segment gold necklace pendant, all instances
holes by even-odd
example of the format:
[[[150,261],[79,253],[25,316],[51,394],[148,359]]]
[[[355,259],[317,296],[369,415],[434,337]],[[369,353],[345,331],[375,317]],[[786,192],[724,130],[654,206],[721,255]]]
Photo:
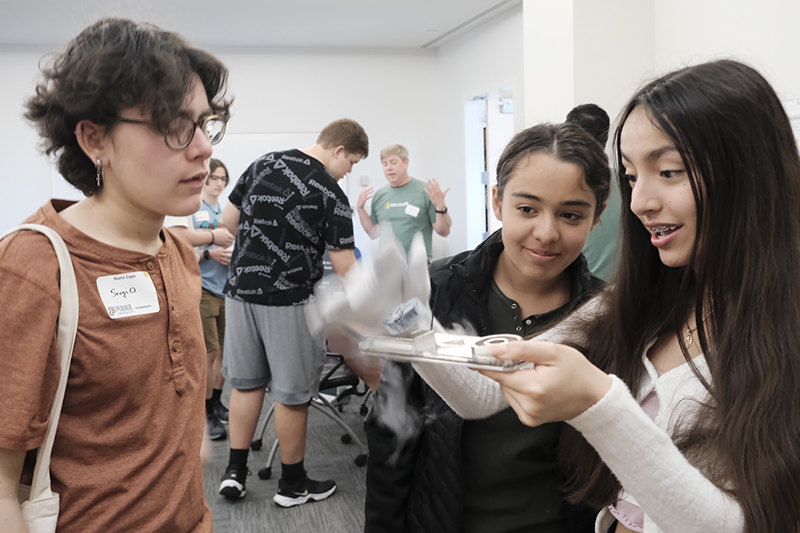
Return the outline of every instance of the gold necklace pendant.
[[[698,330],[698,326],[696,323],[694,328],[690,327],[687,323],[687,333],[684,339],[684,343],[687,349],[693,345],[693,333]],[[703,321],[704,322],[709,319],[711,313],[709,312],[704,316]]]

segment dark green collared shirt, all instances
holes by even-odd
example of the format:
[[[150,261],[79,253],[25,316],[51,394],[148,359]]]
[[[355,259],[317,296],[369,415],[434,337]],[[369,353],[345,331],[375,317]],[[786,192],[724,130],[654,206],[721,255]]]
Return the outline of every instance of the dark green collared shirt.
[[[581,296],[582,290],[579,266],[574,263],[567,269],[579,271],[570,273],[570,294],[569,301],[560,307],[542,314],[522,317],[521,308],[517,302],[503,294],[493,278],[491,282],[491,288],[488,292],[487,299],[487,308],[490,331],[494,334],[506,333],[515,334],[525,337],[536,335],[548,329],[569,312],[577,299]]]
[[[514,411],[509,408],[486,419],[464,421],[461,436],[461,451],[463,463],[464,509],[461,531],[465,533],[511,532],[562,533],[564,529],[562,510],[563,496],[560,486],[563,481],[556,457],[561,424],[551,423],[532,428],[522,425]],[[570,278],[570,296],[568,302],[558,308],[542,314],[523,317],[518,303],[504,294],[492,278],[486,298],[490,334],[515,334],[526,337],[538,334],[550,328],[571,312],[577,302],[582,301],[588,288],[584,263],[579,259],[567,268]]]

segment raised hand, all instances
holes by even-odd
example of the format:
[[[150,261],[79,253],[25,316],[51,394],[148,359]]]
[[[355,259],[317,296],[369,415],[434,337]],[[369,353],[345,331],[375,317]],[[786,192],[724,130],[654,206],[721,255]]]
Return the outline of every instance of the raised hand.
[[[357,208],[362,211],[365,207],[366,201],[373,197],[374,193],[374,187],[368,186],[363,189],[359,195],[357,202]]]
[[[446,208],[445,196],[450,191],[450,187],[444,191],[442,191],[438,183],[435,179],[427,180],[427,184],[424,190],[427,194],[437,210],[442,211]]]
[[[535,427],[544,423],[568,420],[580,414],[600,400],[611,386],[611,378],[592,364],[576,349],[559,344],[532,340],[509,343],[496,348],[495,358],[506,360],[522,360],[534,363],[534,368],[507,372],[480,370],[482,374],[498,382],[503,393],[523,424]]]

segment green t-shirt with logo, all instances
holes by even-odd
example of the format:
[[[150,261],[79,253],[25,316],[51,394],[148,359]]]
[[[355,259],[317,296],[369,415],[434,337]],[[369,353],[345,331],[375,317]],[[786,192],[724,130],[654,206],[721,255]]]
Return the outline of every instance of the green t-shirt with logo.
[[[432,256],[432,231],[436,218],[436,208],[425,191],[425,182],[412,178],[410,182],[398,188],[387,185],[378,190],[372,198],[371,219],[374,224],[389,224],[398,240],[408,252],[414,236],[422,231],[429,261]]]

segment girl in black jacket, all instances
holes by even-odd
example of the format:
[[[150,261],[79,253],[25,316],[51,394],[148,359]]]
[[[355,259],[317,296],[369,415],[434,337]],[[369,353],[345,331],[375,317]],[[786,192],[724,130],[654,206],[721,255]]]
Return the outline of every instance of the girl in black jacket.
[[[434,316],[445,327],[461,326],[479,335],[511,333],[527,336],[546,330],[602,288],[603,282],[589,272],[581,251],[592,228],[599,222],[609,190],[610,174],[605,153],[598,142],[574,124],[543,124],[524,131],[514,137],[497,163],[497,185],[493,190],[494,213],[504,226],[474,250],[431,264],[431,306]],[[485,420],[463,421],[406,365],[397,365],[410,381],[409,403],[420,408],[426,420],[413,442],[401,442],[379,420],[384,399],[395,393],[392,382],[383,381],[378,391],[377,414],[368,423],[369,448],[365,532],[456,532],[509,533],[519,531],[545,533],[591,530],[592,516],[585,520],[581,511],[566,506],[561,488],[565,475],[556,460],[561,424],[548,424],[535,428],[524,427],[510,408]]]

